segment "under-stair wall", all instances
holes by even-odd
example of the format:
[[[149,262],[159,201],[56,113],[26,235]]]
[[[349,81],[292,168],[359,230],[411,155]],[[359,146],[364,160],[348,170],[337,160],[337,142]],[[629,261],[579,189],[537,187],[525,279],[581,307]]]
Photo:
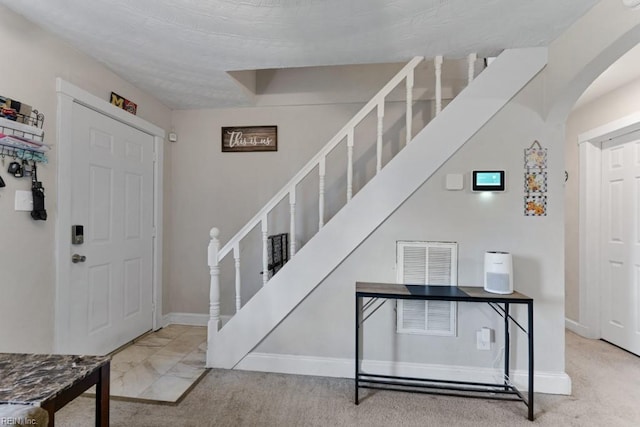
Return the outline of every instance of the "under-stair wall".
[[[464,91],[368,184],[357,193],[349,204],[334,216],[316,236],[261,290],[218,332],[210,331],[209,366],[232,368],[264,339],[290,312],[409,197],[527,83],[546,63],[546,49],[507,50],[468,88]],[[352,287],[353,282],[344,285]]]

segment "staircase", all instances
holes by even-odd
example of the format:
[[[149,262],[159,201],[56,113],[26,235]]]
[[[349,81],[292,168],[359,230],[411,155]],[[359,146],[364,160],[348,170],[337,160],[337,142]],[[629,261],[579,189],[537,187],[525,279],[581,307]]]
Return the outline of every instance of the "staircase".
[[[441,57],[436,57],[436,117],[412,139],[410,131],[406,132],[406,145],[386,166],[382,167],[382,138],[385,98],[404,80],[406,87],[406,129],[411,130],[412,124],[414,70],[423,58],[415,57],[335,135],[322,150],[272,198],[268,204],[220,250],[217,228],[212,228],[208,256],[211,278],[207,362],[208,367],[232,369],[293,310],[311,292],[439,168],[483,126],[547,64],[547,48],[505,50],[472,84],[474,56],[469,57],[469,85],[441,112]],[[290,253],[293,259],[270,279],[263,274],[263,286],[242,308],[240,298],[240,241],[256,226],[261,225],[263,249],[263,271],[267,271],[268,214],[288,196],[290,209]],[[354,128],[374,109],[377,113],[376,174],[354,197],[353,190],[353,162]],[[319,230],[299,251],[295,245],[296,186],[315,169],[319,175]],[[329,222],[324,223],[324,183],[327,156],[341,141],[346,141],[347,155],[346,191],[347,203]],[[232,251],[235,261],[236,314],[220,329],[220,297],[219,262]]]

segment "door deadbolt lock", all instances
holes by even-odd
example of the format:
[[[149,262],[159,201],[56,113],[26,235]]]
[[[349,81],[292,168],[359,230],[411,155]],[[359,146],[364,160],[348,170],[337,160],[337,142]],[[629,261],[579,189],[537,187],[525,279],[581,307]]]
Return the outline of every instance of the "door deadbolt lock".
[[[83,225],[73,225],[72,228],[72,244],[76,245],[85,243],[84,242],[84,229]]]
[[[86,261],[86,256],[77,254],[73,254],[72,257],[72,261],[73,263],[84,262]]]

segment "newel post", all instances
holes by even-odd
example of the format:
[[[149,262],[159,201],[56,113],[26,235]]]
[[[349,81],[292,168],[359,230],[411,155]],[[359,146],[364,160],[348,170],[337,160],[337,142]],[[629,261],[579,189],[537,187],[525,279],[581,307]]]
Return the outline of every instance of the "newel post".
[[[210,270],[210,274],[211,278],[210,283],[210,317],[208,323],[209,336],[218,332],[220,325],[220,288],[219,277],[220,269],[218,265],[219,239],[218,241],[219,229],[215,228],[211,228],[210,235],[211,239],[208,248],[208,262]]]

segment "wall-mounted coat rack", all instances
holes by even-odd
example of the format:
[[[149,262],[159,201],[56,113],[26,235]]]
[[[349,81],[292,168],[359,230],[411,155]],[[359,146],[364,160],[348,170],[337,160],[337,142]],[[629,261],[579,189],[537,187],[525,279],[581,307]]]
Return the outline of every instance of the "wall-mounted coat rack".
[[[47,159],[45,152],[51,148],[44,143],[44,133],[42,127],[44,120],[44,115],[36,110],[34,110],[28,115],[18,114],[4,115],[0,114],[0,158],[10,157],[17,159],[46,163]]]

